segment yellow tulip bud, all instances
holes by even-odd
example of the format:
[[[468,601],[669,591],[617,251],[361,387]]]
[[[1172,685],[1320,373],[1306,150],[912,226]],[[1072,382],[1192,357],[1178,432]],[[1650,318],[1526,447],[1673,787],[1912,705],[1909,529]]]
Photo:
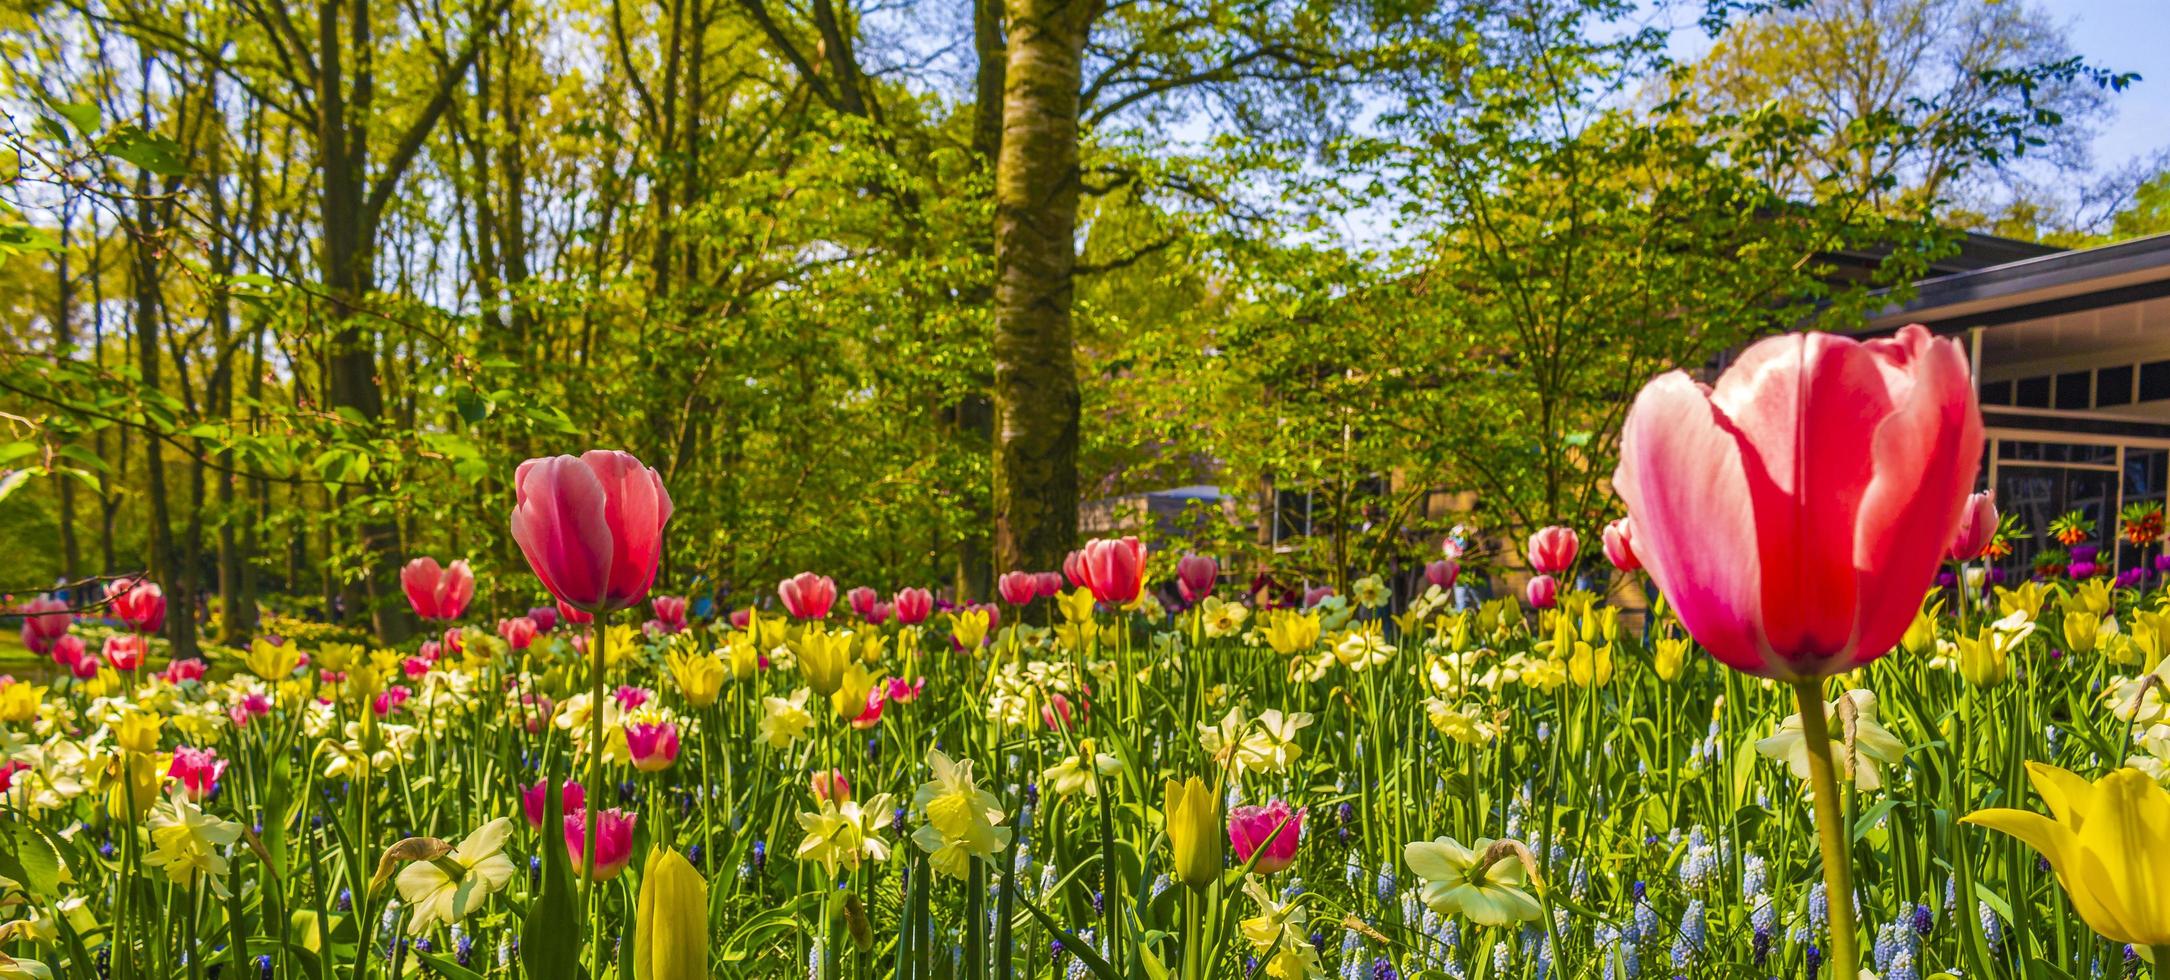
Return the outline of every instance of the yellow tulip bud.
[[[150,753],[157,749],[164,718],[148,712],[132,710],[113,724],[113,733],[115,744],[132,753]]]
[[[654,847],[645,862],[638,899],[634,956],[634,977],[638,980],[704,980],[709,976],[708,885],[700,873],[674,848]]]
[[[707,654],[690,654],[673,651],[667,659],[675,683],[689,704],[696,708],[705,708],[717,701],[726,673],[726,667],[722,658]]]
[[[831,634],[817,626],[803,632],[791,646],[800,671],[816,694],[826,697],[836,693],[842,683],[846,665],[852,661],[852,639],[849,633]]]
[[[1658,639],[1655,643],[1654,658],[1654,670],[1660,680],[1670,682],[1678,678],[1683,666],[1688,645],[1687,639],[1666,637]]]
[[[1194,889],[1203,890],[1218,880],[1222,872],[1222,836],[1224,832],[1217,804],[1211,791],[1202,780],[1194,776],[1181,783],[1171,780],[1165,782],[1163,808],[1176,876]]]
[[[953,637],[966,653],[976,652],[984,641],[990,626],[990,617],[985,609],[969,609],[956,612],[951,615]]]

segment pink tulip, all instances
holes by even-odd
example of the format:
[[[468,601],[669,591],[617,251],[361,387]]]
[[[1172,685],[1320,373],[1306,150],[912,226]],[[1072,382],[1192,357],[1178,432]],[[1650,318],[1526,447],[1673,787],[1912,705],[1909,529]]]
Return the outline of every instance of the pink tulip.
[[[561,600],[557,604],[555,613],[569,625],[587,625],[592,623],[594,618],[592,614],[570,606]]]
[[[787,612],[795,618],[804,620],[825,619],[829,613],[836,597],[835,585],[830,578],[810,572],[802,572],[779,583],[778,593]]]
[[[539,626],[533,618],[525,616],[499,620],[498,629],[501,636],[513,651],[527,650],[539,633]]]
[[[272,706],[270,698],[262,693],[252,693],[244,696],[229,707],[228,715],[236,729],[245,728],[251,720],[268,715]]]
[[[1527,554],[1531,567],[1540,574],[1555,575],[1565,572],[1573,565],[1579,550],[1579,540],[1574,530],[1563,526],[1553,525],[1539,530],[1531,536],[1528,543]]]
[[[380,718],[387,717],[399,710],[411,699],[413,691],[404,685],[392,685],[376,696],[372,705],[374,713]]]
[[[1230,809],[1228,824],[1229,839],[1238,862],[1251,862],[1252,871],[1262,874],[1271,874],[1287,868],[1294,862],[1300,843],[1302,822],[1306,810],[1291,809],[1285,801],[1274,799],[1264,806],[1238,806]]]
[[[877,601],[865,618],[869,625],[878,626],[882,625],[894,617],[894,607],[888,601]]]
[[[1083,550],[1076,550],[1068,553],[1065,557],[1062,568],[1062,574],[1066,577],[1073,588],[1089,588],[1089,574],[1085,567]]]
[[[663,625],[666,631],[672,633],[683,632],[686,628],[688,603],[685,598],[677,596],[656,596],[650,603],[656,617]]]
[[[852,800],[852,786],[843,772],[837,768],[824,771],[816,771],[810,775],[810,790],[816,801],[828,801],[840,806]]]
[[[1443,558],[1429,563],[1425,568],[1425,576],[1429,583],[1443,590],[1451,590],[1458,578],[1460,568],[1458,562],[1453,559]]]
[[[158,676],[164,682],[170,685],[177,685],[191,681],[200,681],[207,673],[207,665],[202,659],[172,659],[168,665]]]
[[[1059,572],[1040,572],[1035,575],[1037,596],[1047,598],[1059,595],[1063,588],[1063,575]]]
[[[419,656],[405,659],[402,663],[402,669],[405,676],[411,680],[419,680],[427,676],[432,667],[433,661]]]
[[[919,588],[903,588],[894,595],[893,604],[897,620],[900,624],[909,626],[923,623],[931,614],[933,606],[933,595],[927,590]]]
[[[1050,731],[1074,730],[1075,724],[1083,722],[1085,704],[1081,701],[1073,703],[1067,696],[1060,693],[1050,693],[1048,703],[1043,705],[1041,711],[1043,723]]]
[[[1335,594],[1332,586],[1320,585],[1305,590],[1301,604],[1302,608],[1307,609],[1315,607]]]
[[[869,691],[862,711],[851,719],[851,727],[858,730],[865,730],[873,728],[879,724],[886,702],[887,686],[882,684],[876,684]]]
[[[1625,572],[1635,572],[1643,567],[1633,551],[1633,523],[1631,518],[1620,518],[1608,523],[1602,531],[1602,547],[1607,558],[1616,569]]]
[[[1103,539],[1090,542],[1085,546],[1082,564],[1088,580],[1087,584],[1098,602],[1113,606],[1124,606],[1136,601],[1142,590],[1146,556],[1146,547],[1134,535],[1118,539]]]
[[[1549,574],[1541,574],[1531,578],[1526,585],[1525,596],[1529,605],[1536,609],[1550,609],[1556,605],[1558,588],[1556,580]]]
[[[166,614],[166,601],[161,588],[157,585],[140,579],[121,579],[113,582],[107,587],[111,610],[130,630],[140,633],[156,633],[162,630]]]
[[[145,640],[139,635],[116,634],[107,637],[103,645],[102,654],[107,664],[120,673],[132,673],[140,667],[146,654]]]
[[[673,509],[659,475],[628,453],[596,450],[579,457],[563,456],[530,459],[518,468],[515,479],[517,502],[511,518],[511,532],[530,565],[547,589],[565,605],[586,612],[609,612],[630,607],[645,597],[657,572],[664,528]]]
[[[638,815],[613,808],[602,811],[597,817],[596,862],[589,877],[598,881],[612,880],[623,870],[630,858]],[[589,811],[584,808],[567,814],[564,825],[564,834],[570,858],[576,873],[582,872],[585,860],[585,835]]]
[[[1979,559],[1991,544],[2001,519],[1991,491],[1975,492],[1968,497],[1947,552],[1947,557],[1954,561],[1967,562]]]
[[[1691,634],[1720,661],[1740,671],[1781,680],[1807,680],[1849,670],[1888,653],[1909,625],[1961,518],[1982,452],[1981,419],[1965,355],[1957,344],[1912,324],[1891,338],[1862,342],[1827,334],[1789,334],[1751,345],[1710,389],[1678,371],[1659,376],[1640,392],[1625,423],[1614,483],[1633,517],[1635,551]]]
[[[442,569],[433,557],[418,557],[406,564],[401,571],[401,584],[410,604],[417,616],[425,620],[446,621],[457,619],[464,611],[473,596],[475,584],[471,569],[464,559],[454,561]]]
[[[227,766],[227,762],[220,760],[214,750],[181,746],[174,749],[167,776],[179,782],[190,800],[199,803],[216,791],[219,778]]]
[[[727,618],[731,627],[740,630],[746,630],[752,623],[752,611],[748,608],[740,608],[732,611]]]
[[[51,659],[57,664],[64,667],[71,667],[86,656],[86,648],[82,639],[72,633],[63,635],[54,640],[50,652]]]
[[[997,583],[997,591],[1003,600],[1014,606],[1024,607],[1038,597],[1038,577],[1032,573],[1017,571],[1009,571],[1000,576]]]
[[[446,629],[442,636],[441,650],[443,654],[458,655],[464,653],[464,631],[456,627]],[[433,662],[437,658],[432,658]]]
[[[869,586],[857,586],[846,593],[847,601],[854,614],[863,620],[870,619],[879,600],[879,594]]]
[[[21,634],[24,645],[33,653],[43,655],[52,651],[54,643],[67,634],[74,618],[65,602],[49,597],[39,597],[23,603],[19,610],[23,617]]]
[[[531,619],[538,633],[548,633],[554,630],[558,623],[558,610],[554,605],[534,607],[528,610],[526,618]]]
[[[627,685],[620,685],[612,695],[621,711],[631,712],[655,700],[655,692],[646,688]]]
[[[1197,603],[1211,593],[1216,583],[1219,569],[1217,562],[1209,556],[1189,554],[1178,560],[1176,569],[1179,591],[1186,603]]]
[[[98,656],[90,654],[86,651],[82,656],[78,657],[70,667],[71,674],[78,680],[89,680],[97,676],[101,667],[101,661]]]
[[[926,683],[926,677],[922,676],[908,682],[900,677],[889,678],[887,682],[887,699],[892,702],[906,704],[916,701],[923,693]]]
[[[417,657],[427,663],[433,663],[440,659],[441,645],[438,640],[428,640],[421,643],[418,648]]]
[[[545,806],[550,792],[550,784],[547,779],[523,790],[523,810],[527,821],[532,829],[541,830],[546,816]],[[567,815],[581,810],[584,806],[584,790],[581,783],[568,781],[562,785],[561,815]]]
[[[669,768],[678,756],[681,747],[677,725],[667,721],[654,723],[633,722],[625,725],[625,736],[629,755],[635,768],[644,772],[654,772]]]

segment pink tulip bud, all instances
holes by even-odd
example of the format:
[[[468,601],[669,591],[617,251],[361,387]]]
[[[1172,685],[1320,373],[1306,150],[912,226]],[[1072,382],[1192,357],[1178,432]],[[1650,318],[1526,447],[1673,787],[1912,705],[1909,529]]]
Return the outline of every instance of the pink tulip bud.
[[[179,783],[190,800],[199,803],[215,792],[220,777],[227,765],[214,750],[181,746],[174,750],[167,775]]]
[[[1294,862],[1301,840],[1301,829],[1305,810],[1291,809],[1285,801],[1276,799],[1263,806],[1237,806],[1230,810],[1228,825],[1229,839],[1238,862],[1251,862],[1252,871],[1262,874],[1271,874],[1287,868]]]
[[[1089,580],[1087,586],[1099,602],[1112,606],[1124,606],[1136,601],[1141,594],[1146,560],[1146,548],[1135,536],[1097,540],[1086,544],[1082,565]]]
[[[1607,524],[1602,532],[1602,547],[1607,558],[1616,569],[1625,572],[1634,572],[1642,567],[1633,550],[1633,524],[1631,518],[1619,518]]]
[[[548,633],[554,630],[558,623],[559,616],[557,608],[553,605],[530,608],[526,618],[532,620],[538,633]]]
[[[1033,601],[1038,595],[1038,578],[1032,573],[1017,571],[1009,571],[1000,576],[997,583],[997,591],[1003,600],[1014,606],[1023,607]]]
[[[41,597],[24,602],[18,610],[23,616],[21,634],[24,645],[34,654],[46,654],[52,651],[54,644],[67,634],[73,621],[73,616],[65,602],[49,597]]]
[[[525,817],[531,828],[538,830],[542,828],[547,814],[544,808],[550,794],[550,784],[547,779],[523,790],[523,808]],[[582,783],[569,781],[563,784],[560,813],[562,817],[583,810],[585,799]]]
[[[922,676],[908,682],[900,677],[889,678],[887,682],[887,699],[895,703],[906,704],[916,701],[923,693],[926,683],[926,677]]]
[[[160,680],[170,685],[177,685],[192,681],[200,681],[207,673],[207,665],[202,659],[172,659],[159,676]]]
[[[656,574],[664,529],[673,509],[658,473],[628,453],[596,450],[579,457],[561,456],[532,459],[520,465],[514,478],[517,502],[511,518],[511,532],[533,570],[553,596],[569,607],[588,612],[609,612],[630,607],[646,596]]]
[[[675,633],[684,631],[687,627],[687,618],[688,602],[684,597],[666,595],[654,597],[651,601],[651,607],[666,632]]]
[[[795,576],[784,580],[778,585],[778,593],[787,612],[795,618],[803,620],[826,619],[837,595],[832,579],[809,572],[802,572]]]
[[[1063,588],[1063,575],[1059,572],[1040,572],[1035,575],[1037,596],[1041,598],[1047,598],[1059,595]]]
[[[810,775],[810,787],[813,797],[818,801],[832,802],[839,806],[852,801],[852,787],[844,773],[837,768],[824,771],[816,771]]]
[[[1558,588],[1556,580],[1550,574],[1541,574],[1531,578],[1527,584],[1525,591],[1526,600],[1531,607],[1537,609],[1550,609],[1556,605]]]
[[[1555,575],[1565,572],[1574,564],[1579,548],[1579,538],[1572,529],[1563,526],[1553,525],[1541,529],[1532,535],[1528,543],[1527,556],[1531,566],[1536,572],[1546,575]]]
[[[1425,568],[1425,576],[1429,583],[1443,590],[1451,590],[1458,578],[1460,567],[1456,559],[1442,558],[1428,564]]]
[[[854,614],[863,620],[870,619],[879,598],[878,593],[869,586],[857,586],[846,593],[848,603]]]
[[[401,577],[403,590],[417,616],[428,621],[446,621],[457,619],[464,611],[474,593],[475,583],[470,567],[464,559],[454,561],[442,569],[433,557],[414,558],[402,568]]]
[[[86,648],[82,639],[72,634],[65,634],[54,640],[50,652],[51,659],[58,665],[71,668],[86,655]]]
[[[1187,554],[1177,562],[1176,571],[1180,593],[1185,602],[1197,603],[1211,593],[1216,583],[1219,569],[1216,560],[1208,556]]]
[[[644,772],[656,772],[670,767],[679,755],[680,739],[676,724],[667,721],[655,723],[634,722],[624,726],[628,753],[635,768]]]
[[[613,808],[596,815],[597,833],[595,865],[588,877],[598,881],[613,880],[630,860],[637,815]],[[590,811],[582,809],[567,815],[564,825],[564,833],[569,855],[576,873],[582,873],[585,863],[585,833]]]
[[[106,638],[102,651],[103,658],[115,671],[126,674],[136,671],[141,665],[146,654],[145,641],[141,636],[116,634]]]
[[[539,627],[535,620],[527,616],[499,620],[498,629],[501,636],[513,651],[527,650],[539,633]]]
[[[1089,588],[1089,574],[1084,563],[1084,553],[1081,549],[1067,553],[1063,563],[1062,572],[1073,588]]]
[[[917,625],[923,623],[932,614],[933,602],[932,594],[927,590],[919,588],[903,588],[895,594],[893,604],[897,620],[902,625]]]
[[[1991,491],[1971,493],[1963,509],[1951,543],[1947,550],[1947,557],[1954,561],[1967,562],[1979,559],[1985,552],[1994,538],[2001,518]]]

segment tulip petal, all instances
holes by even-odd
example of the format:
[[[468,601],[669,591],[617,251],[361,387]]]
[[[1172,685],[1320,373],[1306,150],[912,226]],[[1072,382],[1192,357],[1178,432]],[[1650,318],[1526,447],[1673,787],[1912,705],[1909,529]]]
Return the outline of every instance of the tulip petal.
[[[605,488],[594,472],[577,457],[560,456],[527,460],[516,471],[515,484],[518,501],[511,517],[511,532],[535,573],[554,596],[579,609],[594,610],[606,597],[613,550],[612,530],[607,521]]]
[[[2108,889],[2102,903],[2111,907],[2126,930],[2120,941],[2151,946],[2170,942],[2170,855],[2164,852],[2165,842],[2170,842],[2170,796],[2142,771],[2127,768],[2112,773],[2095,784],[2096,805],[2091,817],[2078,831],[2077,842],[2090,890]]]
[[[2072,828],[2080,828],[2091,810],[2095,786],[2084,778],[2067,770],[2043,763],[2030,761],[2026,765],[2030,780],[2036,792],[2050,809],[2057,822]]]
[[[651,587],[660,555],[662,529],[671,512],[671,504],[658,475],[628,453],[593,449],[580,458],[607,493],[603,511],[618,548],[610,565],[606,603],[613,608],[625,608],[643,600]]]
[[[1739,434],[1729,419],[1711,403],[1708,391],[1677,370],[1653,380],[1638,396],[1624,426],[1615,486],[1636,521],[1638,554],[1689,632],[1723,664],[1761,676],[1784,676],[1770,661],[1755,624],[1763,595],[1758,563],[1740,556],[1759,539]]]

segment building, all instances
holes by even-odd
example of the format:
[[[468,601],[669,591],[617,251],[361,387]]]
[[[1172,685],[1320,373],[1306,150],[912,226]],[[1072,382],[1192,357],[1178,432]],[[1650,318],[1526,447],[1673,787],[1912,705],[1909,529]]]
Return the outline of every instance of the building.
[[[2096,522],[2095,542],[2120,570],[2140,559],[2129,546],[2117,547],[2118,512],[2129,503],[2152,500],[2170,509],[2170,235],[2157,235],[2094,248],[2040,254],[1920,281],[1914,298],[1876,313],[1859,333],[1874,336],[1916,322],[1961,341],[1969,353],[1978,381],[1987,439],[1982,485],[1994,489],[2001,511],[2016,515],[2027,534],[2015,543],[2014,561],[2024,568],[2038,551],[2058,546],[2046,534],[2049,523],[2073,509]]]

